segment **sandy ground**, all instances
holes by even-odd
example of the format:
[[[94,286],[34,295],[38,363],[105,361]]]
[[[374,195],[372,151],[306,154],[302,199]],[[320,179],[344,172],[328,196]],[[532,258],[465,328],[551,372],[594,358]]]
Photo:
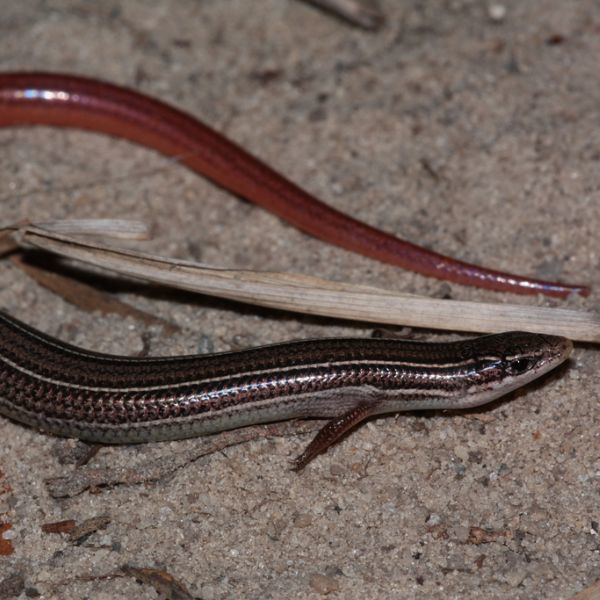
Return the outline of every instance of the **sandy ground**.
[[[468,0],[382,1],[389,23],[378,35],[359,32],[292,0],[235,0],[142,2],[38,1],[4,2],[0,16],[0,68],[62,71],[95,76],[140,89],[198,115],[331,204],[359,218],[440,251],[489,266],[593,285],[593,296],[567,304],[599,308],[600,150],[600,6],[594,1],[508,0],[502,20],[491,19],[489,4]],[[287,463],[310,438],[293,436],[243,444],[195,461],[197,441],[102,449],[84,466],[75,465],[79,446],[0,419],[0,549],[0,594],[50,598],[157,598],[156,581],[172,575],[192,597],[207,598],[479,598],[569,598],[600,578],[599,527],[598,350],[578,345],[568,367],[486,410],[464,415],[412,415],[371,421],[297,475]],[[561,303],[483,292],[406,273],[313,240],[153,152],[97,135],[37,128],[0,131],[2,221],[22,218],[134,216],[150,223],[156,236],[141,249],[226,266],[300,272],[436,296],[556,305]],[[169,354],[245,347],[293,338],[371,334],[368,326],[277,313],[142,287],[120,289],[119,298],[181,327],[174,335],[134,320],[79,310],[32,281],[7,259],[0,263],[0,307],[29,323],[72,343],[107,352]],[[47,479],[88,471],[170,463],[182,460],[154,481],[88,489],[64,498],[53,497]],[[69,520],[90,529],[75,536],[44,531],[42,525]],[[415,332],[420,339],[436,339],[435,332]],[[121,572],[122,565],[154,571]]]

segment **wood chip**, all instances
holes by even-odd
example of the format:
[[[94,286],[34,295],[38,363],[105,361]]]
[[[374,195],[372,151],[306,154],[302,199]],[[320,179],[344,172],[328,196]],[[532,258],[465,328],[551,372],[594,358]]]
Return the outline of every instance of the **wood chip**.
[[[76,526],[76,520],[64,520],[62,521],[42,524],[41,528],[43,533],[56,534],[71,534]]]
[[[134,577],[138,581],[150,585],[155,589],[157,593],[171,600],[193,600],[193,596],[188,591],[185,586],[166,571],[154,568],[142,568],[126,565],[124,565],[121,569],[124,574]]]
[[[83,542],[88,536],[97,531],[106,527],[110,522],[110,518],[106,515],[99,516],[87,519],[78,525],[70,532],[69,537],[70,541],[79,544]]]
[[[497,530],[485,529],[478,527],[471,527],[469,531],[469,535],[467,543],[477,545],[487,543],[491,543],[497,541],[499,538],[512,539],[513,536],[511,530]]]

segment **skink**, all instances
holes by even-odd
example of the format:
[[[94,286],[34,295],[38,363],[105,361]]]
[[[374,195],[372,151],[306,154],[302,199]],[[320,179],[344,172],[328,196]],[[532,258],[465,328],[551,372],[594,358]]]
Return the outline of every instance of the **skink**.
[[[572,293],[587,295],[590,290],[586,286],[556,283],[524,277],[473,265],[428,250],[362,223],[326,205],[218,133],[189,115],[158,101],[128,89],[86,78],[66,75],[38,73],[0,73],[0,127],[37,124],[93,130],[133,141],[178,159],[182,163],[226,189],[269,210],[298,228],[316,237],[355,252],[432,277],[493,290],[564,297]]]
[[[572,343],[566,338],[522,332],[509,332],[449,343],[423,343],[390,339],[329,339],[292,342],[226,353],[155,358],[138,358],[106,355],[71,346],[32,328],[0,312],[0,414],[54,434],[105,443],[131,443],[179,439],[255,424],[297,418],[318,417],[330,419],[295,462],[298,470],[360,422],[372,415],[426,409],[463,409],[487,403],[544,374],[566,360],[572,351]]]

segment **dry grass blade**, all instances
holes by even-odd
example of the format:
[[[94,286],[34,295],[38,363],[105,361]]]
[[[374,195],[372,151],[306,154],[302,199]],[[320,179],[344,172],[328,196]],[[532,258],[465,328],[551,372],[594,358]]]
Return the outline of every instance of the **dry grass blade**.
[[[81,235],[100,236],[104,238],[139,240],[146,240],[151,236],[148,226],[144,222],[130,219],[107,219],[95,218],[93,219],[58,219],[33,222],[27,219],[17,222],[5,223],[0,225],[0,251],[4,245],[15,247],[14,233],[29,227],[39,228],[45,231],[65,235],[74,234]]]
[[[58,220],[51,220],[32,224],[45,230],[61,234],[96,235],[118,239],[144,240],[149,238],[149,231],[148,226],[144,223],[139,221],[124,219],[62,219]]]
[[[32,226],[20,229],[19,238],[21,243],[137,278],[204,294],[267,307],[317,315],[381,323],[470,332],[495,332],[518,329],[565,336],[578,341],[600,342],[600,318],[596,313],[556,308],[443,300],[398,293],[375,288],[334,282],[304,275],[221,269],[177,259],[169,259],[131,251],[113,248],[46,231]]]

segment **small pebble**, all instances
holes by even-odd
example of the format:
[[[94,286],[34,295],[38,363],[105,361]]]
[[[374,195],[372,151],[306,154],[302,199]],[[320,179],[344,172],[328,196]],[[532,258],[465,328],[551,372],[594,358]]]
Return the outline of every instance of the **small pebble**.
[[[320,594],[325,595],[339,590],[339,584],[337,580],[332,577],[327,576],[319,574],[315,574],[310,577],[310,587],[316,592]]]
[[[434,513],[430,515],[426,521],[427,526],[435,526],[441,523],[441,517]]]
[[[507,11],[505,6],[501,4],[491,4],[488,9],[488,14],[491,20],[496,22],[500,22],[504,20]]]

